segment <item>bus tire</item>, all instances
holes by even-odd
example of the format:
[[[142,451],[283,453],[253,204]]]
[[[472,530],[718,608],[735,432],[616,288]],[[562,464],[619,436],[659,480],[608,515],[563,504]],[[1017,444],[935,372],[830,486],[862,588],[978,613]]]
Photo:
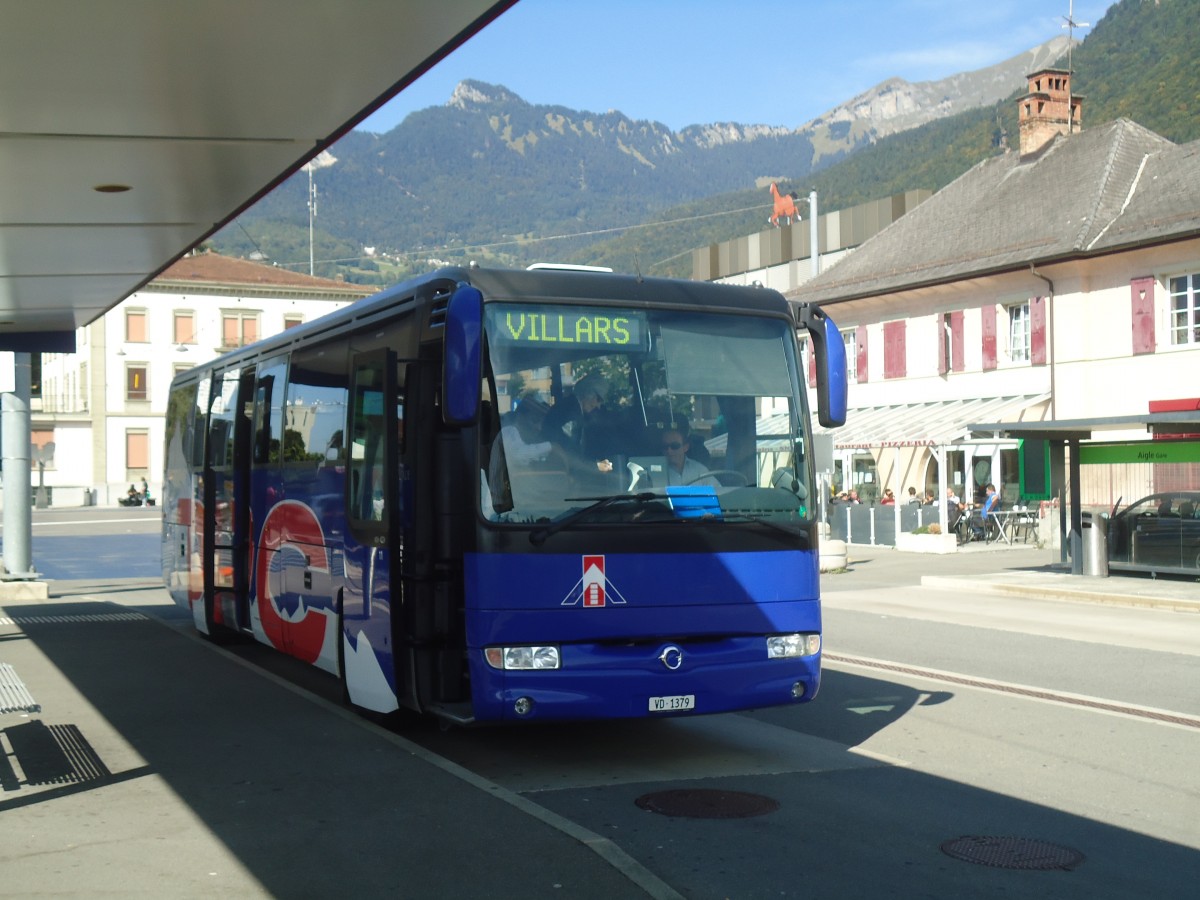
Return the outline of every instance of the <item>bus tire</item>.
[[[215,621],[215,599],[206,596],[203,600],[205,627],[206,631],[200,631],[201,636],[207,641],[218,646],[225,646],[234,642],[239,635],[236,631]]]

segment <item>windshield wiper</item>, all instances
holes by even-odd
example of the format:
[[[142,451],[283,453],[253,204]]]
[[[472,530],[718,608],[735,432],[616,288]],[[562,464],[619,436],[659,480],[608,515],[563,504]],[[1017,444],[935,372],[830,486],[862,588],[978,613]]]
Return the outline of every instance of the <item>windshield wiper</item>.
[[[636,494],[619,494],[597,497],[564,498],[570,501],[595,501],[586,506],[578,509],[566,516],[530,533],[529,538],[531,544],[541,546],[547,538],[592,513],[596,512],[619,502],[631,502],[640,504],[659,499],[663,499],[663,495],[650,492],[641,492]]]

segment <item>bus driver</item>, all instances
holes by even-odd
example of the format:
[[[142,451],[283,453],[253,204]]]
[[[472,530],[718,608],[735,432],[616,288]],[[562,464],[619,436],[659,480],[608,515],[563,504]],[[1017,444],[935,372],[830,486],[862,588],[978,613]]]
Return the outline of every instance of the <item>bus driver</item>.
[[[666,485],[685,485],[696,483],[715,484],[715,480],[702,478],[709,472],[707,467],[686,455],[691,447],[689,438],[682,427],[670,427],[663,431],[661,438],[661,445],[666,461]]]

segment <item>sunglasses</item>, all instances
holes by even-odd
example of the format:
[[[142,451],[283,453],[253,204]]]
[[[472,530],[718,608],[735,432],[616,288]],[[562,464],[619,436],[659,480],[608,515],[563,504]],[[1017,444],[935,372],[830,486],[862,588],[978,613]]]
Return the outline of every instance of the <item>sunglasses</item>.
[[[675,450],[679,450],[683,447],[683,443],[678,441],[672,442],[664,442],[662,445],[663,449]]]

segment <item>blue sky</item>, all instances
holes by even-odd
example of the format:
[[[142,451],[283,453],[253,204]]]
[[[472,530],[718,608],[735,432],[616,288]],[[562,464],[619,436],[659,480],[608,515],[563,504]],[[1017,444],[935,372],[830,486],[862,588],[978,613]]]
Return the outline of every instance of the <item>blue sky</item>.
[[[726,121],[796,127],[891,76],[921,82],[991,65],[1064,33],[1068,0],[754,0],[522,0],[359,127],[369,131],[388,132],[413,110],[444,104],[460,80],[471,79],[502,85],[533,104],[554,104],[595,113],[615,109],[632,118],[660,121],[675,130],[691,125]],[[1111,0],[1074,0],[1074,21],[1095,24],[1112,4]],[[1075,37],[1086,37],[1090,28],[1080,28]]]

